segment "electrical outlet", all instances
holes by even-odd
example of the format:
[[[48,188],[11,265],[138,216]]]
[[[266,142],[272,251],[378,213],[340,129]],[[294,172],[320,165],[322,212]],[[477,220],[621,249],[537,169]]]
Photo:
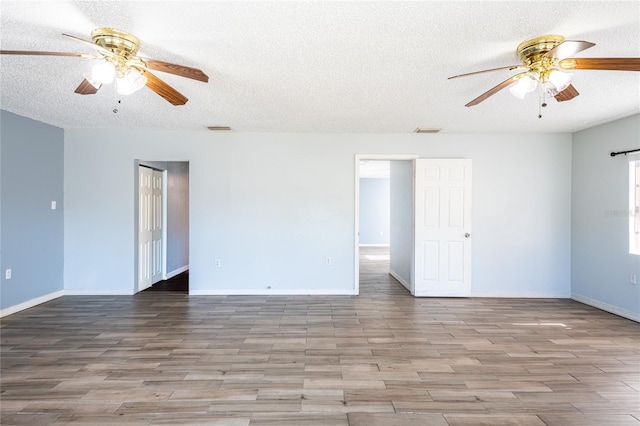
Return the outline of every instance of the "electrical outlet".
[[[325,260],[325,264],[326,266],[330,266],[332,264],[332,260],[331,257],[327,257]]]
[[[221,268],[221,260],[219,259],[215,259],[215,267],[219,268],[220,266]]]
[[[6,269],[5,274],[5,279],[7,280],[11,279],[12,275],[12,270],[10,269]]]
[[[630,274],[630,284],[634,285],[637,284],[637,275],[635,274]]]

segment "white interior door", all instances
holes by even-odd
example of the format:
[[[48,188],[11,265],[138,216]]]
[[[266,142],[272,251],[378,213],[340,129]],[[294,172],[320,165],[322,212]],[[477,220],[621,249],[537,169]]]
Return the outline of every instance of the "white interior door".
[[[138,270],[138,291],[142,291],[162,279],[163,253],[162,228],[163,224],[162,215],[162,199],[163,173],[146,167],[139,166],[139,215],[138,256],[139,261]]]
[[[415,260],[414,264],[415,296],[456,297],[471,296],[471,205],[472,163],[470,159],[416,159],[414,164],[415,174]]]
[[[152,210],[151,214],[152,224],[152,268],[151,283],[153,284],[162,280],[163,272],[163,261],[164,263],[163,249],[163,173],[160,171],[153,170],[152,183]]]

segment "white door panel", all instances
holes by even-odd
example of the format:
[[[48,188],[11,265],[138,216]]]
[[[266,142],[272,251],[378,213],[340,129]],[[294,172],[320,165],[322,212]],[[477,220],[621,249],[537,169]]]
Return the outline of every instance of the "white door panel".
[[[415,164],[415,276],[415,296],[470,296],[471,289],[471,159],[416,159]]]
[[[138,213],[139,219],[139,233],[138,240],[139,244],[138,255],[139,262],[138,267],[138,291],[142,291],[152,285],[151,278],[152,252],[151,248],[152,240],[151,206],[152,192],[152,183],[153,171],[145,167],[139,167],[139,209]]]
[[[163,173],[140,165],[139,170],[139,212],[139,232],[138,239],[139,243],[138,254],[139,263],[138,268],[138,291],[142,291],[162,279],[163,264],[162,239],[162,195]]]
[[[163,259],[162,246],[163,248],[162,239],[162,200],[163,176],[162,172],[153,170],[152,181],[152,210],[151,214],[152,222],[152,266],[151,283],[154,284],[162,279],[162,265]]]

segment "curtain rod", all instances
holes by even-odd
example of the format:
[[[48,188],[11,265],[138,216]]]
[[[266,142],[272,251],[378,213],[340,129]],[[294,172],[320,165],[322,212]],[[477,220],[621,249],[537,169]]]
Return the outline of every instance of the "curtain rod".
[[[629,153],[636,152],[640,151],[640,149],[634,149],[632,150],[623,151],[617,152],[611,152],[611,157],[615,157],[617,155],[623,154],[625,155]]]

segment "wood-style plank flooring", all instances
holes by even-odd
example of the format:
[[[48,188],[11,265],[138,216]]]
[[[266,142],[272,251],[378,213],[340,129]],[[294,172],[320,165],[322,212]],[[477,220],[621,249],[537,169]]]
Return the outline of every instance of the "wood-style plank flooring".
[[[265,297],[189,296],[181,292],[146,291],[135,296],[67,296],[1,319],[0,398],[2,425],[159,425],[198,424],[207,425],[430,425],[447,426],[486,425],[640,425],[640,324],[567,299],[415,299],[386,273],[385,254],[379,249],[362,249],[361,296]]]

